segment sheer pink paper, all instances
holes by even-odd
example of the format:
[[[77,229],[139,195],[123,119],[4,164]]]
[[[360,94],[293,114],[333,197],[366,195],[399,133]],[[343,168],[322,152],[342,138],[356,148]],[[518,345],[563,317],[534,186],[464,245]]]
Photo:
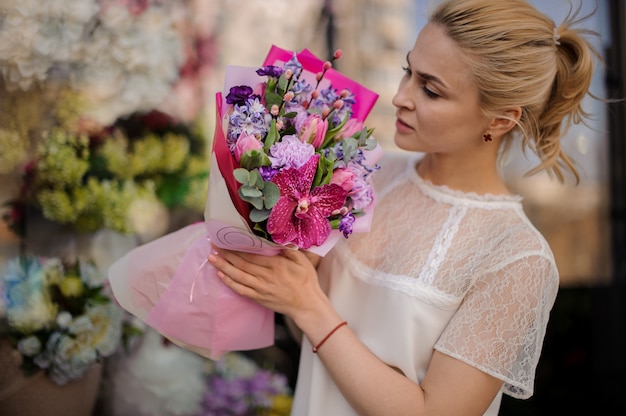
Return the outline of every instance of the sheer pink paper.
[[[281,246],[261,238],[252,233],[248,219],[249,206],[237,197],[238,184],[232,171],[239,166],[228,149],[222,123],[229,108],[220,92],[216,96],[216,126],[213,142],[208,194],[203,223],[193,224],[134,249],[109,268],[108,275],[113,293],[121,306],[178,345],[211,359],[217,359],[227,351],[259,349],[272,345],[274,338],[274,313],[256,303],[235,293],[223,283],[207,260],[212,244],[229,249],[273,256],[282,250],[295,248]],[[378,95],[331,69],[326,74],[327,80],[337,89],[349,88],[357,96],[356,119],[363,121],[375,103]],[[224,94],[233,86],[245,84],[253,86],[265,80],[256,74],[256,68],[227,67]],[[308,76],[314,77],[324,63],[306,50],[297,55]],[[263,65],[286,63],[294,53],[273,46]],[[353,226],[353,232],[368,232],[375,202],[365,210],[366,215],[357,218]],[[342,236],[340,231],[334,230],[323,245],[308,250],[323,257]],[[374,165],[383,153],[379,146],[366,154],[367,162]]]

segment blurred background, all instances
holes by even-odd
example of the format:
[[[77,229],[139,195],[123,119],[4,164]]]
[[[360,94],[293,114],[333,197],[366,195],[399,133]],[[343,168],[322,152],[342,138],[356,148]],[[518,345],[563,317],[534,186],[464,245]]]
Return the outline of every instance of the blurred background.
[[[335,68],[381,95],[367,122],[387,151],[396,151],[393,144],[395,113],[391,101],[403,72],[400,67],[436,0],[57,0],[44,7],[34,0],[0,3],[0,203],[5,220],[0,225],[0,266],[23,254],[95,259],[102,271],[129,249],[202,218],[208,168],[208,159],[215,116],[214,93],[221,90],[227,65],[259,66],[272,44],[291,50],[308,49],[324,60],[341,48],[344,55]],[[589,99],[584,104],[593,117],[589,124],[570,129],[563,146],[580,168],[583,178],[577,187],[571,178],[562,186],[545,175],[522,177],[535,161],[517,148],[503,162],[503,171],[511,188],[523,196],[525,210],[553,248],[561,276],[561,287],[550,323],[537,376],[535,396],[528,401],[504,400],[501,415],[551,415],[554,408],[568,414],[613,414],[625,411],[626,288],[626,109],[623,102],[605,102]],[[591,93],[603,99],[623,99],[626,76],[626,6],[622,0],[533,0],[534,4],[558,23],[579,3],[584,14],[596,11],[583,25],[600,35],[590,39],[604,58],[594,77]],[[193,414],[182,404],[178,410],[156,405],[147,410],[134,408],[114,382],[138,383],[138,378],[118,370],[134,358],[117,354],[105,366],[95,414]],[[278,316],[277,347],[247,354],[256,364],[269,362],[292,383],[297,373],[297,349],[280,329],[282,322]],[[90,186],[68,186],[61,194],[55,183],[67,181],[81,169],[80,146],[101,151],[89,160]],[[129,151],[134,140],[161,149],[148,165],[146,153]],[[138,392],[156,403],[165,403],[178,389]],[[154,342],[146,328],[143,343],[166,356],[164,343]],[[93,161],[106,160],[119,164],[117,171],[103,172]],[[89,138],[87,145],[71,138],[83,135]],[[112,406],[115,397],[127,407]],[[55,166],[65,173],[55,176]]]

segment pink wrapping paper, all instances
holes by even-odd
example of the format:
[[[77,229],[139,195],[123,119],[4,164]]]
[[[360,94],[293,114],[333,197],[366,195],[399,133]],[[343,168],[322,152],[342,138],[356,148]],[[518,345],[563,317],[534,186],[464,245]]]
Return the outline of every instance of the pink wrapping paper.
[[[237,197],[238,184],[232,171],[239,166],[228,148],[222,123],[228,109],[222,94],[217,93],[216,127],[213,142],[209,191],[205,208],[205,222],[190,225],[132,250],[109,268],[108,275],[112,290],[119,304],[125,309],[178,345],[216,361],[227,351],[259,349],[272,345],[274,340],[274,312],[236,294],[219,279],[214,268],[207,261],[212,243],[220,247],[265,255],[275,255],[282,250],[295,248],[281,246],[261,238],[252,233],[248,219],[249,205]],[[348,88],[357,94],[357,104],[353,108],[359,120],[363,121],[375,103],[377,95],[332,69],[325,76],[338,89]],[[229,67],[226,72],[225,93],[234,85],[255,85],[263,80],[255,72],[256,68]],[[297,55],[305,70],[313,74],[321,70],[323,62],[306,50]],[[278,64],[289,60],[293,53],[273,46],[263,65]],[[312,247],[308,250],[323,257],[342,236],[340,231],[334,230],[322,246]],[[353,227],[354,232],[369,232],[374,202],[365,210],[366,215],[357,218]],[[379,146],[365,155],[369,163],[374,164],[383,153]]]

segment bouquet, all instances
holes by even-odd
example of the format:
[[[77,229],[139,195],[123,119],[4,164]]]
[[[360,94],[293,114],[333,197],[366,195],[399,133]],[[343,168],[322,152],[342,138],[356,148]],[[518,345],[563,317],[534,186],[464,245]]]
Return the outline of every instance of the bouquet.
[[[12,345],[20,351],[22,358],[22,368],[27,376],[42,370],[59,386],[70,381],[80,379],[95,362],[114,353],[122,341],[124,311],[112,302],[110,297],[103,291],[104,277],[92,263],[82,261],[66,265],[57,258],[19,257],[8,262],[0,278],[0,336],[6,336]]]
[[[227,67],[224,93],[216,94],[217,120],[214,138],[204,222],[191,225],[133,250],[108,269],[114,293],[121,305],[174,342],[216,360],[226,351],[254,349],[272,345],[273,339],[274,313],[234,293],[221,282],[207,261],[211,243],[233,250],[273,255],[285,249],[306,249],[323,257],[341,237],[348,238],[351,233],[368,231],[376,200],[370,176],[378,169],[376,163],[382,152],[363,122],[377,99],[376,94],[333,70],[331,61],[323,62],[308,51],[294,53],[273,46],[261,68]],[[337,59],[342,55],[339,50],[333,57]]]

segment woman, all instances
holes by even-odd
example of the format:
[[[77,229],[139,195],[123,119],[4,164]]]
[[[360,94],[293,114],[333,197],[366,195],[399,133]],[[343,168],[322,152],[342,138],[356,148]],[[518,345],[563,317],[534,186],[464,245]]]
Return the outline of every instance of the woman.
[[[235,291],[289,317],[304,334],[293,415],[402,415],[417,414],[458,415],[497,415],[503,393],[518,398],[530,398],[547,322],[560,282],[551,249],[523,212],[520,197],[510,193],[498,171],[498,157],[512,140],[522,140],[542,161],[531,173],[547,171],[563,182],[565,168],[579,178],[571,161],[561,152],[559,141],[571,122],[579,122],[587,115],[580,106],[592,80],[594,51],[572,17],[558,26],[523,0],[459,0],[444,2],[435,11],[408,54],[405,75],[392,102],[397,108],[395,144],[408,152],[386,155],[375,178],[379,200],[370,234],[349,236],[318,263],[301,252],[287,251],[273,258],[219,250],[209,258],[226,284]]]

